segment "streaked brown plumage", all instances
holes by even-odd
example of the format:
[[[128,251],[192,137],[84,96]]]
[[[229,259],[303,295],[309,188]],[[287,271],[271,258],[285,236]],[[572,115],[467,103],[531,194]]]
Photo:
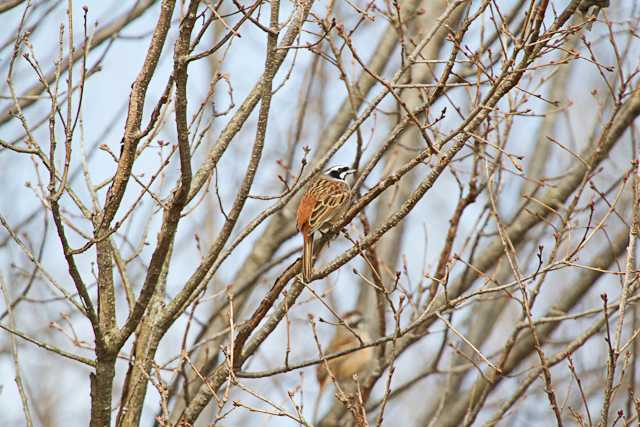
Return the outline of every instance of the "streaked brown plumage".
[[[323,389],[330,377],[327,367],[337,382],[344,386],[348,385],[352,382],[353,375],[363,373],[374,356],[374,351],[373,347],[367,347],[355,352],[347,354],[318,365],[316,374],[321,390]],[[325,350],[325,354],[330,354],[361,346],[362,342],[367,343],[370,339],[365,327],[364,327],[362,314],[358,311],[354,310],[343,315],[344,322],[350,327],[343,325],[337,325],[335,334],[331,341]]]
[[[337,166],[331,168],[310,183],[305,192],[298,207],[296,221],[298,231],[302,233],[304,241],[303,252],[303,280],[308,283],[312,275],[313,269],[313,234],[317,231],[321,231],[328,228],[346,212],[351,198],[351,189],[345,181],[346,176],[355,171],[345,166]]]
[[[350,393],[355,390],[354,374],[361,375],[365,373],[375,355],[373,347],[366,347],[357,351],[320,363],[317,367],[316,374],[319,385],[319,389],[316,399],[314,413],[314,421],[318,419],[318,415],[323,389],[332,377],[344,392]],[[337,325],[334,336],[329,344],[324,350],[325,355],[359,347],[363,343],[368,343],[370,339],[365,326],[363,315],[359,311],[355,310],[347,313],[343,316],[344,324]]]

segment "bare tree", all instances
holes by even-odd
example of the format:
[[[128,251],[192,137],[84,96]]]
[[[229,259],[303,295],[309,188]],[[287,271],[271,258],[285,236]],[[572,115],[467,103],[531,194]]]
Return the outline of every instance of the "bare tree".
[[[2,373],[0,416],[3,425],[303,425],[308,426],[635,425],[640,418],[637,390],[640,282],[636,249],[640,227],[637,117],[640,113],[640,9],[636,1],[487,0],[281,1],[144,0],[125,2],[95,2],[11,0],[0,2],[4,35],[1,42],[0,143],[0,260]],[[301,276],[301,237],[295,228],[296,209],[305,190],[324,169],[339,163],[356,169],[349,212],[316,239],[315,268],[310,281]],[[322,394],[315,372],[328,386]]]

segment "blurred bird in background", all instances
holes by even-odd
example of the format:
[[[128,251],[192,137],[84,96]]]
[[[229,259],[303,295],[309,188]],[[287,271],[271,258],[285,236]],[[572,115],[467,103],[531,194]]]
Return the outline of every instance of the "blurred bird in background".
[[[354,375],[362,375],[369,366],[374,357],[374,347],[366,347],[359,350],[319,364],[316,371],[316,375],[319,385],[314,420],[316,419],[320,400],[322,393],[330,378],[336,381],[338,387],[346,391],[351,391],[355,389]],[[358,347],[371,341],[367,331],[365,317],[357,309],[343,315],[344,324],[337,324],[334,335],[324,353],[326,355]]]
[[[583,0],[578,7],[578,9],[584,20],[585,21],[592,19],[596,20],[601,9],[609,7],[610,0]],[[587,30],[591,30],[593,22],[589,22],[586,26]]]

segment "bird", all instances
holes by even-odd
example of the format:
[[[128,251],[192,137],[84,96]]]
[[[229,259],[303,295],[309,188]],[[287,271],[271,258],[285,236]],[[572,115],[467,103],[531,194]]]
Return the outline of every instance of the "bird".
[[[297,230],[302,234],[304,240],[302,262],[303,280],[308,284],[313,272],[313,236],[315,232],[328,230],[334,223],[339,221],[348,208],[352,195],[351,187],[346,182],[347,176],[357,171],[347,166],[333,166],[326,170],[319,176],[310,182],[304,192],[297,210],[296,221]]]
[[[331,376],[342,386],[349,386],[354,374],[362,374],[365,370],[374,356],[374,351],[373,347],[366,347],[359,350],[330,360],[325,363],[319,364],[316,371],[316,375],[321,392]],[[333,337],[325,351],[325,354],[330,354],[358,347],[370,341],[362,313],[357,310],[353,310],[343,315],[342,319],[344,323],[336,325],[336,330]]]
[[[593,22],[596,20],[601,9],[609,7],[610,0],[583,0],[580,4],[578,9],[582,17],[585,22],[589,21],[586,25],[587,32],[591,30]]]
[[[321,363],[317,366],[316,375],[319,386],[318,394],[316,398],[314,414],[314,420],[318,419],[319,406],[324,388],[330,377],[334,379],[341,389],[351,392],[355,391],[354,374],[363,374],[375,356],[373,347],[366,347],[361,349]],[[346,313],[342,317],[343,323],[337,324],[335,334],[323,354],[330,354],[358,347],[370,341],[370,337],[367,332],[365,319],[357,309]]]

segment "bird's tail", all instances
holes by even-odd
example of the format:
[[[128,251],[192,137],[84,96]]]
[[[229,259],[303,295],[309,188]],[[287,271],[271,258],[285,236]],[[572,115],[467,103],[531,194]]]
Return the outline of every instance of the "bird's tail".
[[[304,242],[302,263],[303,269],[303,278],[306,283],[309,282],[312,275],[313,269],[313,237],[312,233],[303,233]]]

